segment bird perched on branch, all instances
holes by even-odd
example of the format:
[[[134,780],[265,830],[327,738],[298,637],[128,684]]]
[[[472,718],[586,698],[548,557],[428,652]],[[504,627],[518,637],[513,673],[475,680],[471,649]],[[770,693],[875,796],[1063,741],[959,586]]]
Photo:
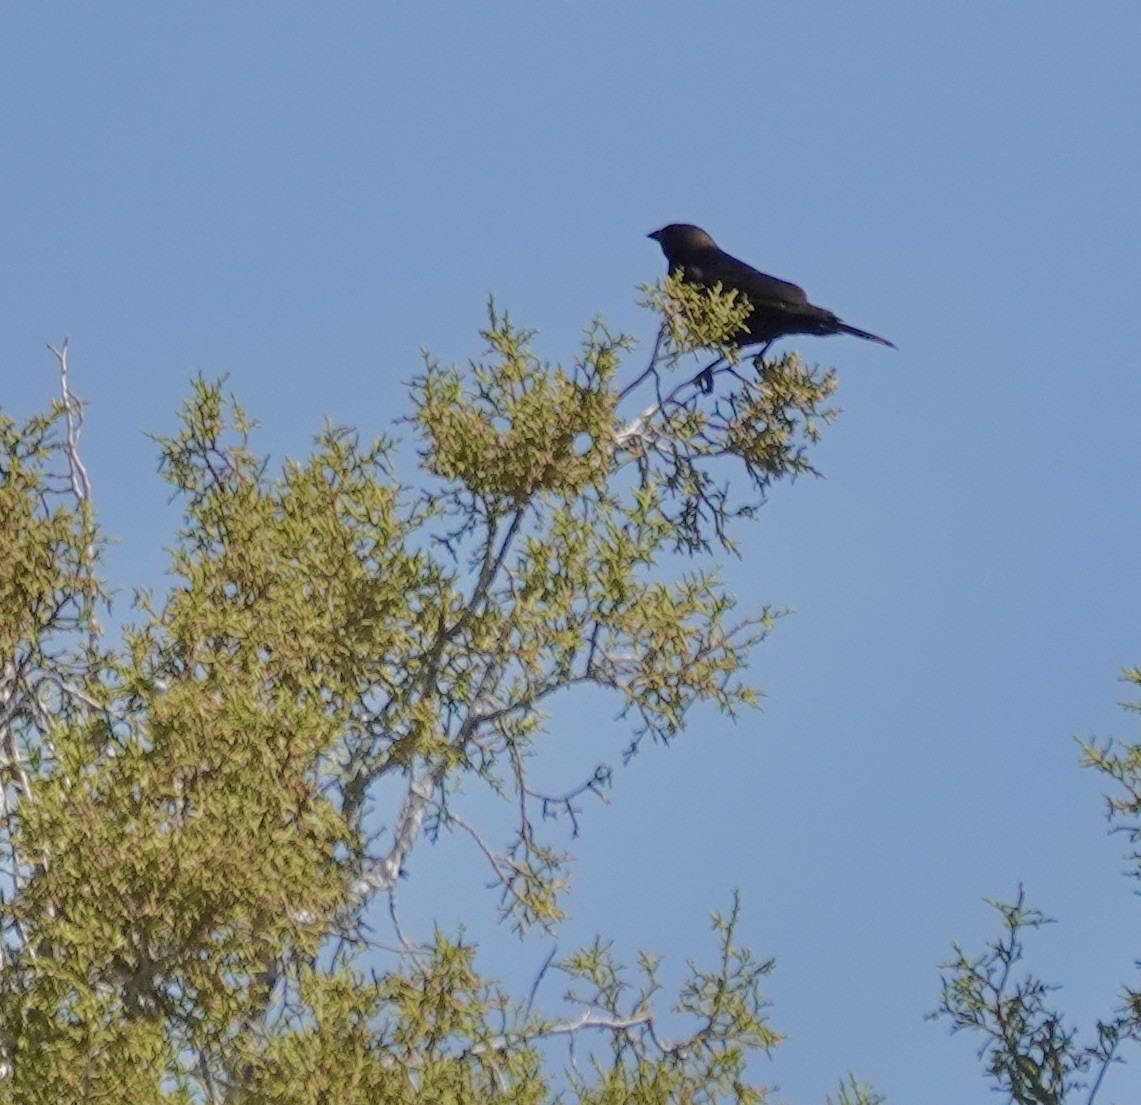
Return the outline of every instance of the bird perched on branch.
[[[810,303],[803,289],[794,284],[763,273],[723,251],[704,230],[692,224],[671,224],[647,235],[661,245],[671,272],[679,270],[687,282],[709,287],[719,283],[725,291],[734,290],[744,295],[752,306],[744,336],[733,339],[738,346],[763,344],[760,357],[775,340],[788,335],[803,334],[824,336],[843,333],[895,348],[891,341],[843,322],[832,312]]]

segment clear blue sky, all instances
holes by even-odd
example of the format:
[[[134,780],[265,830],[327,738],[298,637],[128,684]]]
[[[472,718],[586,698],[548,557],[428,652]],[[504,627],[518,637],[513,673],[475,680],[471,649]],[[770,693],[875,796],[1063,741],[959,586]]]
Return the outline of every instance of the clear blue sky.
[[[735,729],[704,713],[673,750],[651,750],[618,777],[612,805],[587,814],[565,947],[600,930],[678,959],[706,944],[706,914],[741,886],[750,945],[779,959],[772,1020],[791,1035],[765,1071],[787,1101],[816,1102],[851,1068],[899,1104],[988,1102],[971,1043],[925,1021],[952,937],[977,947],[992,925],[981,895],[1009,896],[1022,878],[1034,903],[1062,921],[1031,942],[1035,964],[1065,985],[1062,1000],[1083,1021],[1109,1009],[1137,954],[1137,902],[1120,872],[1122,840],[1106,838],[1098,778],[1078,770],[1073,735],[1137,733],[1118,707],[1120,666],[1141,661],[1139,419],[1141,7],[1134,3],[835,3],[10,4],[0,18],[0,402],[11,412],[41,408],[56,385],[44,343],[70,333],[75,388],[91,400],[85,446],[119,584],[157,583],[175,522],[144,431],[169,429],[193,372],[228,373],[275,454],[299,453],[326,415],[376,431],[407,409],[403,388],[425,344],[447,361],[474,354],[487,293],[539,330],[542,354],[565,359],[592,314],[649,338],[654,321],[635,308],[635,283],[658,278],[664,262],[646,233],[668,221],[696,221],[738,256],[805,285],[817,301],[899,343],[899,353],[847,339],[804,339],[805,355],[840,367],[843,414],[817,455],[828,477],[780,490],[729,572],[744,601],[796,607],[755,659],[768,706]],[[458,848],[450,858],[415,855],[407,910],[446,921],[433,885],[471,886],[471,919],[492,909],[475,855]],[[614,757],[623,733],[583,737],[569,717],[557,729],[567,772],[595,751]],[[1141,1072],[1136,1060],[1105,1097],[1121,1101]],[[504,937],[491,937],[490,960],[515,954]],[[534,941],[521,954],[537,964],[546,946]]]

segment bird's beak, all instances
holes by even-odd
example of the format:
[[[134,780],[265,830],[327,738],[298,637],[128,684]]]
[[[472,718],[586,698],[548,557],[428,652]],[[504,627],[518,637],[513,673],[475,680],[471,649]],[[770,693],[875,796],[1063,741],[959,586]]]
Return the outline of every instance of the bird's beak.
[[[648,239],[656,240],[660,240],[661,229],[653,231],[647,235]]]

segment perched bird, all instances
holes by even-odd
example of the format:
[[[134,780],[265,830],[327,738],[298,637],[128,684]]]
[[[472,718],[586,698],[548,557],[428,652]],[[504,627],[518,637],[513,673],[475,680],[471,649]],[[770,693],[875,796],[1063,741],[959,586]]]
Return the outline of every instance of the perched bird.
[[[739,346],[762,344],[766,349],[775,340],[788,335],[803,334],[824,336],[843,333],[895,348],[894,342],[847,324],[830,311],[810,303],[803,289],[796,285],[761,272],[723,251],[703,229],[689,224],[670,224],[647,236],[660,244],[672,274],[679,269],[685,281],[709,287],[719,282],[724,290],[735,290],[746,296],[752,306],[744,336],[734,339]]]

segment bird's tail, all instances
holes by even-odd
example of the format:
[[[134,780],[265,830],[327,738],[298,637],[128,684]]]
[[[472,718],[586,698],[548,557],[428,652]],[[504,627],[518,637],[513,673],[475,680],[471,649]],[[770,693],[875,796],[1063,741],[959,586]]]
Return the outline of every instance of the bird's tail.
[[[855,336],[859,338],[880,344],[896,349],[898,348],[894,343],[889,340],[874,334],[840,322],[839,329],[841,332]]]

